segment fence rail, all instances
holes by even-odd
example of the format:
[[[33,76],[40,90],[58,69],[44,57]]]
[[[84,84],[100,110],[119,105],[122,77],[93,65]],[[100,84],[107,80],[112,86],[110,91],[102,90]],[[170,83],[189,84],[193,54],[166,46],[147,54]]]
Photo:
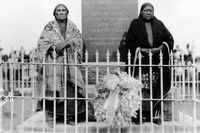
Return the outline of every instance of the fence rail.
[[[192,132],[196,133],[200,131],[200,70],[194,59],[191,65],[185,64],[183,57],[177,61],[171,53],[170,56],[170,65],[162,64],[163,57],[161,52],[160,56],[161,62],[160,64],[130,64],[131,56],[129,53],[128,58],[128,65],[120,61],[120,55],[117,51],[117,62],[110,62],[109,57],[110,55],[108,50],[106,61],[104,62],[99,62],[99,55],[97,51],[95,62],[89,62],[88,57],[88,53],[85,54],[85,62],[78,64],[77,54],[74,55],[74,63],[69,63],[65,62],[61,63],[56,63],[56,57],[53,57],[53,61],[50,63],[43,60],[43,62],[38,62],[35,56],[31,56],[30,62],[24,62],[23,55],[20,62],[15,62],[12,56],[10,61],[2,61],[0,58],[0,94],[4,95],[1,100],[0,115],[1,116],[0,131],[5,132],[35,132],[83,132],[87,133],[92,132],[119,132],[117,133],[125,132],[129,133],[134,132],[174,132],[172,133],[181,132]],[[56,83],[57,77],[55,76],[57,71],[58,66],[62,66],[63,68],[74,67],[75,79],[75,90],[78,91],[78,67],[81,67],[81,71],[84,80],[86,93],[84,98],[80,98],[76,95],[74,98],[62,97],[56,97],[56,94],[51,98],[54,102],[59,99],[64,101],[72,99],[76,101],[75,107],[77,107],[77,100],[84,99],[86,101],[86,107],[88,107],[88,101],[94,98],[95,87],[105,75],[118,71],[125,71],[125,68],[128,68],[128,74],[132,75],[131,68],[138,66],[140,73],[138,78],[142,79],[141,73],[143,68],[148,66],[151,72],[152,67],[159,67],[161,76],[163,76],[163,67],[170,67],[171,79],[171,89],[166,97],[161,96],[159,99],[154,99],[152,96],[152,87],[150,89],[150,97],[146,98],[142,97],[142,92],[139,93],[141,94],[140,101],[150,101],[151,108],[150,106],[151,118],[153,115],[153,102],[157,100],[161,101],[161,105],[162,125],[155,125],[152,119],[148,122],[142,123],[141,121],[139,126],[132,122],[129,127],[113,127],[101,122],[88,122],[88,109],[86,109],[87,114],[86,117],[86,122],[79,123],[78,121],[77,115],[74,123],[70,125],[69,123],[58,123],[54,120],[51,126],[46,121],[44,111],[36,112],[36,108],[38,99],[43,99],[44,105],[48,98],[43,93],[42,97],[36,96],[35,93],[40,79],[39,76],[39,71],[42,66],[48,66],[42,70],[44,71],[51,65],[53,69],[53,82]],[[163,79],[161,77],[161,94],[163,93]],[[152,74],[150,74],[150,82],[152,86]],[[45,80],[45,73],[43,73],[42,80]],[[142,118],[141,110],[143,105],[140,108],[140,118]],[[63,72],[66,79],[66,68]],[[45,92],[45,86],[43,83],[43,90],[41,91]],[[54,95],[56,90],[56,84],[54,87]],[[150,63],[152,59],[150,55],[149,61]],[[66,86],[66,81],[64,80],[64,86]],[[6,102],[2,101],[8,98]],[[56,107],[54,103],[54,112]],[[138,60],[142,60],[140,56]],[[45,106],[43,106],[43,110],[45,110]],[[64,105],[66,106],[66,101]],[[77,113],[77,108],[75,112]]]

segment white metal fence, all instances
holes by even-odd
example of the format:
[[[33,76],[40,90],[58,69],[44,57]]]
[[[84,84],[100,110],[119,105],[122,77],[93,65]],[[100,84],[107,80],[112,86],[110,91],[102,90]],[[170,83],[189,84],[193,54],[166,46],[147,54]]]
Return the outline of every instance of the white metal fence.
[[[86,121],[81,123],[77,122],[77,115],[74,123],[70,124],[66,123],[66,117],[64,123],[56,123],[55,118],[51,126],[45,121],[45,115],[44,111],[36,112],[37,100],[42,98],[35,96],[35,92],[38,84],[38,70],[39,66],[44,65],[59,66],[57,65],[66,66],[72,66],[76,68],[82,65],[82,72],[86,90],[85,98],[82,98],[87,101],[85,106],[88,107],[88,100],[90,100],[94,97],[95,85],[97,85],[102,77],[109,73],[116,71],[124,71],[126,67],[134,66],[145,67],[141,64],[137,65],[129,64],[127,65],[120,61],[120,55],[118,51],[117,56],[117,62],[109,62],[109,50],[105,56],[107,60],[104,62],[99,62],[99,52],[96,53],[96,62],[88,62],[88,53],[85,54],[85,61],[81,64],[76,63],[70,64],[66,62],[62,64],[54,62],[52,63],[46,63],[44,59],[41,64],[36,61],[33,55],[29,62],[24,62],[23,54],[21,58],[21,62],[16,62],[10,58],[10,61],[6,62],[0,59],[0,88],[4,90],[1,94],[5,96],[1,99],[0,116],[0,131],[4,133],[20,132],[30,132],[34,133],[39,132],[80,132],[89,133],[93,132],[100,133],[106,133],[115,132],[119,133],[124,132],[130,133],[135,132],[160,132],[172,133],[181,132],[193,132],[195,133],[200,132],[200,83],[200,71],[194,59],[192,65],[185,65],[183,57],[177,62],[172,53],[170,56],[170,65],[159,64],[160,68],[167,66],[171,68],[171,87],[167,97],[160,96],[161,106],[162,125],[158,125],[154,124],[152,118],[151,118],[150,122],[140,123],[140,125],[136,125],[135,123],[131,123],[129,127],[113,127],[101,122],[88,122],[88,111],[87,109]],[[141,101],[143,100],[150,101],[152,107],[152,103],[155,99],[151,97],[146,99],[141,97]],[[76,102],[76,108],[78,99],[77,95],[73,98]],[[77,78],[77,69],[74,70],[76,80]],[[75,79],[75,90],[77,91],[77,82]],[[59,99],[54,94],[53,101]],[[63,99],[65,101],[70,99],[65,96]],[[43,94],[42,99],[47,99]],[[130,60],[131,56],[130,53],[128,59]],[[150,64],[149,69],[154,65]],[[140,113],[140,118],[142,118],[142,113]],[[74,59],[77,60],[75,53]],[[128,74],[131,74],[130,69]],[[42,101],[45,105],[45,100]],[[45,111],[45,106],[42,107]],[[142,105],[139,109],[142,110]],[[153,109],[151,108],[151,113]],[[162,77],[162,70],[161,75]]]

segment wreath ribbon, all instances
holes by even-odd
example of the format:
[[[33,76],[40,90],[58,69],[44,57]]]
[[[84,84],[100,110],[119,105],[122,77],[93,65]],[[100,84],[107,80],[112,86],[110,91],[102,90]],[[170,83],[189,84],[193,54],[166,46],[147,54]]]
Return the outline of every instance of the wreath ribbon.
[[[119,100],[118,95],[119,97],[120,87],[119,88],[118,84],[120,80],[118,76],[116,75],[109,75],[103,78],[105,79],[102,80],[106,81],[105,85],[107,89],[108,88],[110,91],[110,93],[104,105],[104,109],[106,110],[106,121],[111,124],[112,123],[115,116],[116,109],[118,108]]]

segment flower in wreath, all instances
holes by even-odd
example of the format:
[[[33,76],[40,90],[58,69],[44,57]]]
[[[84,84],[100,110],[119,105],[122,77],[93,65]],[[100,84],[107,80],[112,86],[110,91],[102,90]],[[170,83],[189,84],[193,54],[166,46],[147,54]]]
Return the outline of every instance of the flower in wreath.
[[[131,117],[136,117],[136,111],[139,109],[140,103],[139,91],[143,88],[141,81],[134,78],[128,75],[127,73],[123,72],[117,72],[115,73],[106,75],[102,80],[96,87],[96,95],[93,101],[94,108],[95,112],[95,115],[98,121],[108,122],[109,124],[116,125],[124,126],[130,124],[131,120]]]

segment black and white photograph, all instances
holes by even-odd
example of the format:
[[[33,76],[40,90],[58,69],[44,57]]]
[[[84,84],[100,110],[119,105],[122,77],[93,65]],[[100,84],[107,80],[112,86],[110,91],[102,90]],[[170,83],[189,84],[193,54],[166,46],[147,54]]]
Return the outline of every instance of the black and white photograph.
[[[200,30],[200,1],[196,0],[72,0],[0,0],[0,114],[0,133],[200,133]]]

